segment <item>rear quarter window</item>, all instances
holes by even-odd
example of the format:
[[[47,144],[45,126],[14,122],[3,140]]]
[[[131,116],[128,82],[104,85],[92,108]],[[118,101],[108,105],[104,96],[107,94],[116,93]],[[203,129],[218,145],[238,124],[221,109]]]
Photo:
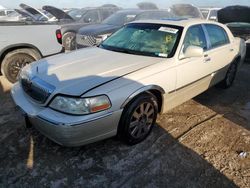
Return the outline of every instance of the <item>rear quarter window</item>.
[[[214,48],[225,45],[229,43],[229,38],[225,30],[221,27],[216,25],[210,24],[206,24],[205,26],[208,33],[209,39],[210,39],[211,47],[212,48]]]

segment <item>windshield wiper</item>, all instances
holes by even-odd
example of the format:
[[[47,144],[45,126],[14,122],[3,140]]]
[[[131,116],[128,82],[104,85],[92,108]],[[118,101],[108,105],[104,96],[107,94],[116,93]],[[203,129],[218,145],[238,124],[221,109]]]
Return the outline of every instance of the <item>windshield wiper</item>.
[[[136,54],[131,50],[120,48],[113,47],[101,44],[100,47],[104,49],[106,49],[112,51],[125,53],[130,54]]]
[[[124,53],[129,54],[137,55],[141,55],[155,57],[162,57],[157,54],[148,52],[137,51],[123,48],[118,48],[105,45],[101,44],[100,47],[104,49],[106,49],[112,51]]]

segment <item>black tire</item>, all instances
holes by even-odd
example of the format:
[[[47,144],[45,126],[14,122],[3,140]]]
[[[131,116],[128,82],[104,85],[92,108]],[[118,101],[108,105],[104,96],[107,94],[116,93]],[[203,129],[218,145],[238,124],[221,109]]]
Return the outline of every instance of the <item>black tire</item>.
[[[68,32],[64,34],[62,40],[62,44],[66,52],[67,51],[72,51],[76,49],[76,33],[72,32]]]
[[[41,59],[41,55],[36,50],[27,48],[22,48],[24,49],[20,49],[14,50],[8,53],[4,58],[1,65],[1,70],[2,74],[6,77],[9,82],[14,83],[17,81],[18,75],[21,69],[26,65],[33,62],[38,60]]]
[[[150,133],[156,121],[158,111],[158,107],[156,98],[152,95],[148,94],[142,94],[137,97],[125,107],[124,111],[119,124],[118,131],[118,137],[120,138],[127,143],[127,144],[132,145],[136,144],[144,140]]]
[[[231,64],[228,69],[225,77],[218,85],[218,87],[225,89],[230,88],[233,84],[236,77],[236,76],[238,69],[238,63],[236,60],[232,63]]]

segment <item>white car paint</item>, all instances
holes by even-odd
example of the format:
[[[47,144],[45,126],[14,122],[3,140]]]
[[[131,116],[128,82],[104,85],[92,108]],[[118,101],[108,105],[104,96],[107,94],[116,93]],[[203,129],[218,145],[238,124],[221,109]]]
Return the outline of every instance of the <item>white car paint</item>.
[[[243,62],[245,47],[240,39],[235,38],[227,27],[218,23],[201,20],[188,20],[172,21],[168,20],[156,21],[139,21],[134,23],[150,23],[182,26],[184,29],[178,46],[175,55],[171,58],[149,57],[120,53],[97,48],[89,48],[62,55],[57,56],[44,59],[24,68],[23,73],[32,78],[34,76],[54,86],[56,88],[44,104],[39,104],[29,98],[22,88],[20,83],[15,84],[12,90],[12,96],[16,104],[29,116],[31,120],[43,133],[56,142],[64,145],[75,146],[89,143],[116,135],[118,125],[124,106],[135,96],[151,88],[159,87],[162,91],[163,102],[161,112],[163,113],[203,92],[220,81],[225,77],[227,70],[236,57],[240,57]],[[202,56],[196,57],[183,58],[182,52],[183,44],[187,30],[193,25],[209,23],[217,25],[223,28],[228,35],[229,43],[204,52]],[[58,94],[86,97],[90,97],[102,95],[107,95],[112,104],[111,108],[107,110],[93,114],[81,116],[73,116],[53,110],[47,106],[53,99]]]

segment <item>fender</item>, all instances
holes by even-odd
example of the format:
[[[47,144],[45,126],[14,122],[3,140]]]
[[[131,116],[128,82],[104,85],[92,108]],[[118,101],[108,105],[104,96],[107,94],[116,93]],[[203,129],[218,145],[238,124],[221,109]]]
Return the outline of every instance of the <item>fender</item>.
[[[23,43],[19,43],[21,44],[16,44],[10,45],[6,47],[0,51],[0,61],[1,59],[0,63],[0,65],[3,58],[3,55],[7,55],[5,54],[8,53],[12,49],[14,50],[20,48],[31,48],[37,50],[37,51],[43,58],[43,55],[37,47],[31,44]]]
[[[156,85],[147,85],[149,86],[145,86],[137,90],[128,97],[123,104],[122,103],[121,109],[125,107],[132,99],[142,93],[147,92],[150,90],[156,90],[160,92],[161,94],[162,100],[163,102],[163,95],[165,94],[165,90],[161,87]]]

